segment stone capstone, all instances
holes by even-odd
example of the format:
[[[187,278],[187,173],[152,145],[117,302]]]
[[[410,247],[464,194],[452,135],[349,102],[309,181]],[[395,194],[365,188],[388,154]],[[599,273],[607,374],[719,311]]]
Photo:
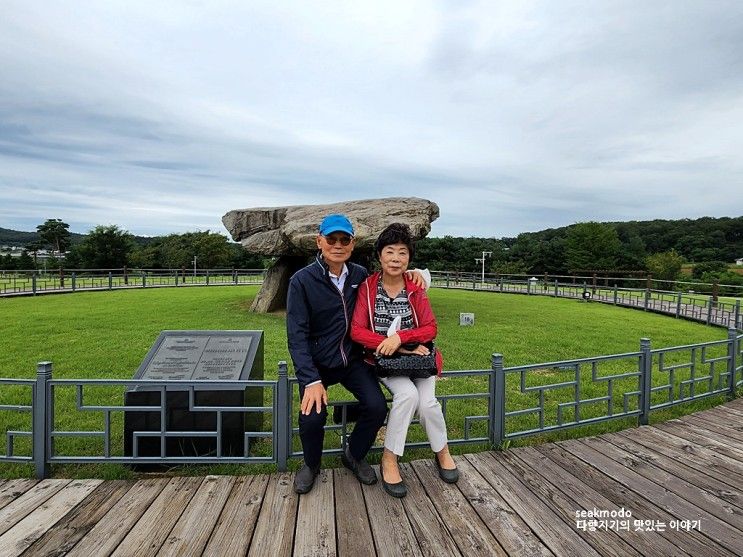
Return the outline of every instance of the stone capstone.
[[[308,258],[317,252],[316,238],[319,224],[325,216],[335,213],[345,214],[352,222],[355,232],[355,257],[367,258],[372,254],[374,242],[384,228],[395,221],[409,225],[416,241],[425,237],[430,230],[432,221],[439,217],[439,208],[435,203],[421,198],[410,197],[406,198],[387,198],[344,202],[324,205],[309,205],[232,210],[223,216],[222,221],[234,240],[240,242],[249,253],[279,257],[266,272],[263,284],[250,309],[256,312],[270,312],[285,308],[289,280],[292,274],[308,263]]]
[[[421,198],[410,197],[406,198],[387,198],[352,201],[323,205],[307,205],[233,210],[223,216],[222,221],[234,240],[240,242],[248,252],[270,256],[304,256],[316,253],[316,239],[319,224],[324,217],[333,213],[343,213],[352,221],[356,234],[356,250],[363,252],[371,251],[375,240],[385,227],[394,222],[401,222],[409,225],[416,240],[424,237],[430,232],[431,224],[439,215],[439,208],[435,203]]]

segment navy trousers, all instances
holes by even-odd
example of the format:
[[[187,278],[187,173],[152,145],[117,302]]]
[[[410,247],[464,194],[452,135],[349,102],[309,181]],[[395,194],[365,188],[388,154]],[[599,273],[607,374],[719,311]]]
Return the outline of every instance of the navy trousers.
[[[351,362],[347,368],[321,370],[321,380],[325,387],[340,383],[360,402],[359,417],[353,430],[349,437],[350,454],[357,460],[363,459],[372,445],[380,428],[383,424],[387,413],[386,401],[376,376],[372,367],[361,360],[356,360]],[[313,406],[309,415],[299,414],[299,431],[303,449],[305,464],[314,468],[319,466],[323,447],[325,425],[327,417],[327,409],[324,404],[319,414]],[[300,400],[304,393],[304,389],[300,384]]]

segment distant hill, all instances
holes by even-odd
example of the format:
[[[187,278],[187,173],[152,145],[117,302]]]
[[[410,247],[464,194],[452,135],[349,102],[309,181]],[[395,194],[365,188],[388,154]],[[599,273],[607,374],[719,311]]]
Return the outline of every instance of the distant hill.
[[[0,245],[18,246],[22,247],[38,239],[38,232],[29,232],[7,229],[0,227]],[[146,246],[155,239],[152,237],[134,236],[134,241],[139,245]],[[77,244],[83,241],[86,235],[77,233],[70,233],[72,244]]]

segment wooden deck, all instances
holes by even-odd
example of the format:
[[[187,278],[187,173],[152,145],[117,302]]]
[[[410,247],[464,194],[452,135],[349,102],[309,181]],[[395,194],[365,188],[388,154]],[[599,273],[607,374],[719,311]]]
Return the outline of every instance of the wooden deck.
[[[743,555],[743,399],[720,407],[661,424],[596,437],[457,457],[462,479],[456,486],[439,481],[432,460],[418,461],[402,466],[410,494],[402,501],[387,496],[379,485],[362,487],[345,469],[323,470],[312,493],[300,497],[292,492],[292,473],[238,477],[217,476],[150,479],[135,481],[67,480],[10,480],[0,483],[0,556],[19,555],[178,555],[354,555],[497,555],[724,556]],[[603,523],[577,525],[576,510],[631,511],[626,523],[620,518],[602,518]]]

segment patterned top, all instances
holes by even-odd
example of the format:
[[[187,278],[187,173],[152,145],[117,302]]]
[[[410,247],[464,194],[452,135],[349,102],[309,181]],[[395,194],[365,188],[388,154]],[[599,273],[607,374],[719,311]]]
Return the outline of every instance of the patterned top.
[[[400,329],[412,329],[414,325],[412,310],[408,298],[406,290],[403,288],[394,299],[389,297],[383,287],[381,278],[378,282],[374,311],[374,331],[379,334],[386,335],[388,329],[395,317],[401,316],[401,324]]]

